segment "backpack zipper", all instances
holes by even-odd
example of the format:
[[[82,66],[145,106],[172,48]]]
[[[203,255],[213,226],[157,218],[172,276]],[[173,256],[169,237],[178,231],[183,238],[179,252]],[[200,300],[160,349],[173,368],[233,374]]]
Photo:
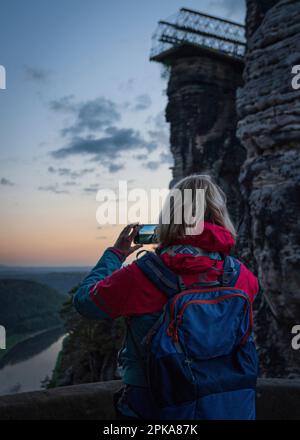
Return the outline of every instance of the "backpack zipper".
[[[173,338],[175,342],[178,342],[178,327],[182,321],[184,312],[187,307],[191,304],[216,304],[223,301],[228,298],[239,297],[243,298],[249,305],[249,325],[247,331],[243,337],[241,342],[243,345],[246,341],[252,330],[252,307],[249,299],[240,289],[234,288],[222,287],[224,288],[199,290],[200,289],[191,289],[190,291],[186,291],[179,293],[171,304],[170,317],[170,323],[167,329],[167,334]],[[176,301],[177,302],[178,298],[187,294],[195,292],[196,293],[205,293],[217,290],[236,290],[242,293],[239,293],[224,295],[214,299],[200,300],[191,300],[184,304],[177,315],[176,319],[175,321],[174,314],[174,310]]]
[[[237,288],[233,287],[227,287],[224,286],[220,287],[216,287],[204,289],[195,288],[193,289],[187,289],[175,295],[173,300],[170,306],[170,322],[174,321],[175,317],[174,316],[175,305],[176,303],[182,296],[193,293],[207,293],[215,291],[230,290],[232,290],[243,293],[245,297],[245,299],[248,299],[247,295],[244,292]]]

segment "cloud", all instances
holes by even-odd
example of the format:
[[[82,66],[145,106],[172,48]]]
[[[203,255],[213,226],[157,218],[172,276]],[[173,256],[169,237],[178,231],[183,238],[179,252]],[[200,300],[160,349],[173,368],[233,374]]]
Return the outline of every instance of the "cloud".
[[[71,187],[73,186],[77,186],[78,184],[78,182],[74,181],[67,181],[62,184],[65,186]]]
[[[51,192],[55,194],[69,194],[69,191],[63,190],[64,189],[59,189],[57,184],[53,185],[50,185],[37,187],[39,191],[44,191]]]
[[[163,111],[161,111],[154,116],[151,115],[147,117],[146,122],[147,124],[151,124],[158,128],[162,129],[167,127],[168,126],[165,119],[165,112]]]
[[[143,94],[136,97],[136,102],[134,106],[134,110],[136,111],[140,111],[148,109],[151,105],[152,103],[152,101],[149,95],[147,94]]]
[[[70,168],[54,168],[53,166],[49,166],[48,168],[48,172],[60,176],[65,176],[72,178],[70,179],[75,179],[83,176],[84,175],[91,173],[94,171],[94,168],[85,168],[78,171],[71,170]]]
[[[109,171],[110,173],[114,173],[122,169],[124,169],[124,165],[123,164],[119,164],[111,163],[109,166]]]
[[[55,159],[62,159],[72,156],[85,155],[90,156],[95,160],[101,161],[105,165],[109,167],[111,160],[118,158],[120,153],[130,150],[145,148],[149,151],[153,151],[156,147],[155,143],[145,141],[139,132],[132,129],[109,127],[106,131],[106,135],[99,137],[79,137],[72,139],[68,145],[50,153]]]
[[[74,95],[66,95],[68,96],[64,96],[59,99],[51,101],[49,104],[50,109],[56,112],[76,112],[76,104],[74,104]]]
[[[173,164],[173,156],[170,151],[166,151],[168,152],[161,152],[160,155],[160,162],[162,163]]]
[[[242,21],[245,15],[246,8],[246,4],[244,0],[239,1],[235,0],[212,0],[210,5],[212,8],[216,8],[216,10],[222,9],[218,15],[221,16],[225,16],[225,18],[237,20]]]
[[[158,169],[160,165],[160,162],[156,161],[149,161],[147,162],[142,164],[144,168],[146,168],[152,171],[154,171]]]
[[[162,164],[172,164],[173,162],[173,157],[170,152],[161,152],[159,156],[159,160],[154,160],[146,162],[143,163],[142,166],[147,169],[152,171],[156,171]]]
[[[153,125],[151,126],[153,127],[148,130],[148,134],[152,141],[165,148],[169,145],[169,127],[165,120],[165,116],[164,112],[160,112],[155,117],[151,116],[147,118],[146,123],[148,125]]]
[[[137,151],[138,153],[151,152],[157,148],[162,139],[161,127],[154,117],[153,120],[154,131],[149,130],[148,136],[144,137],[139,130],[131,128],[120,128],[116,124],[121,118],[122,105],[118,105],[112,101],[103,97],[99,97],[93,100],[82,102],[76,102],[73,95],[68,95],[49,103],[51,110],[56,112],[73,115],[74,117],[74,122],[64,127],[61,133],[63,137],[67,139],[61,147],[49,153],[54,159],[64,159],[73,156],[88,156],[93,160],[100,162],[102,166],[106,167],[109,173],[115,173],[124,168],[124,164],[120,160],[120,155],[133,151]],[[139,111],[146,109],[151,105],[151,98],[147,94],[143,94],[136,97],[135,104],[129,108]],[[61,176],[67,176],[73,179],[79,177],[78,172],[69,169],[49,167],[48,171]],[[147,160],[147,156],[142,160]]]
[[[100,188],[100,187],[99,183],[94,183],[96,184],[91,184],[87,187],[83,188],[83,192],[88,193],[93,193],[95,194]]]
[[[96,132],[110,126],[119,121],[121,117],[117,105],[109,99],[102,97],[80,103],[76,103],[73,96],[69,95],[61,98],[61,99],[50,102],[50,108],[54,111],[59,112],[72,113],[75,117],[75,122],[71,125],[63,129],[62,132],[63,136],[69,135],[76,136],[86,131],[89,132]]]
[[[25,66],[25,70],[26,78],[33,81],[42,83],[48,81],[48,80],[50,76],[50,71],[42,68],[33,67],[29,66]]]
[[[134,156],[134,158],[140,161],[145,160],[148,158],[148,155],[143,153],[142,154],[138,154]]]
[[[6,178],[1,178],[0,183],[1,185],[6,186],[14,186],[15,184],[13,182]]]
[[[157,145],[157,150],[160,151],[158,159],[151,160],[147,160],[148,156],[144,154],[137,154],[134,158],[138,160],[143,161],[142,166],[147,169],[153,171],[157,170],[161,165],[166,164],[173,164],[173,157],[169,149],[169,142],[168,125],[165,121],[165,116],[163,111],[154,116],[149,116],[146,120],[146,124],[151,127],[148,131],[149,137],[154,144]]]
[[[125,81],[121,82],[119,85],[119,90],[123,92],[128,92],[132,90],[135,82],[135,80],[134,78],[130,78]]]

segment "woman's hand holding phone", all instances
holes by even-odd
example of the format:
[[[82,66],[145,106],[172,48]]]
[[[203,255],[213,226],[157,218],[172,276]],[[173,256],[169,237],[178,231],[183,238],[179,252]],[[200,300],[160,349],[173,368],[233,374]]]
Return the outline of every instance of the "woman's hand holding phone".
[[[137,223],[133,223],[126,226],[122,231],[119,236],[114,245],[115,250],[116,249],[126,257],[128,256],[143,246],[142,244],[137,244],[133,247],[132,244],[139,231],[139,230],[142,226]]]

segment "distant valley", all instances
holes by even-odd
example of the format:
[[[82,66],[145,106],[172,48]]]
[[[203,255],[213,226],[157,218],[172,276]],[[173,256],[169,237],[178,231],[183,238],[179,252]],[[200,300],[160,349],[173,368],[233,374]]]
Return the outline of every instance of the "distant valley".
[[[88,268],[81,268],[78,270],[71,268],[13,268],[1,266],[0,271],[0,325],[4,326],[6,330],[6,342],[7,350],[0,350],[0,359],[6,357],[11,349],[20,342],[28,339],[33,336],[51,329],[58,328],[63,326],[63,322],[60,315],[61,308],[68,297],[68,293],[72,288],[76,287],[88,272]]]
[[[84,267],[75,268],[71,267],[40,267],[42,268],[37,267],[29,268],[0,266],[0,279],[14,279],[35,281],[45,285],[55,290],[62,295],[66,295],[73,288],[80,283],[80,282],[88,272],[90,268]]]

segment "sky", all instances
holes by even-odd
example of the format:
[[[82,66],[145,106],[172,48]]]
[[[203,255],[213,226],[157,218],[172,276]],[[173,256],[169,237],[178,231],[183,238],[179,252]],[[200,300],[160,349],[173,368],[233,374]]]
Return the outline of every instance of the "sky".
[[[127,181],[128,189],[139,188],[149,191],[154,188],[168,188],[171,177],[172,158],[169,146],[169,127],[165,120],[167,79],[162,76],[162,65],[149,61],[152,36],[159,20],[169,18],[183,6],[242,23],[245,15],[244,0],[62,0],[0,0],[0,64],[6,69],[6,89],[0,92],[0,265],[43,266],[93,265],[107,246],[113,245],[123,225],[98,225],[96,214],[99,204],[95,197],[99,189],[117,190],[120,181]]]

